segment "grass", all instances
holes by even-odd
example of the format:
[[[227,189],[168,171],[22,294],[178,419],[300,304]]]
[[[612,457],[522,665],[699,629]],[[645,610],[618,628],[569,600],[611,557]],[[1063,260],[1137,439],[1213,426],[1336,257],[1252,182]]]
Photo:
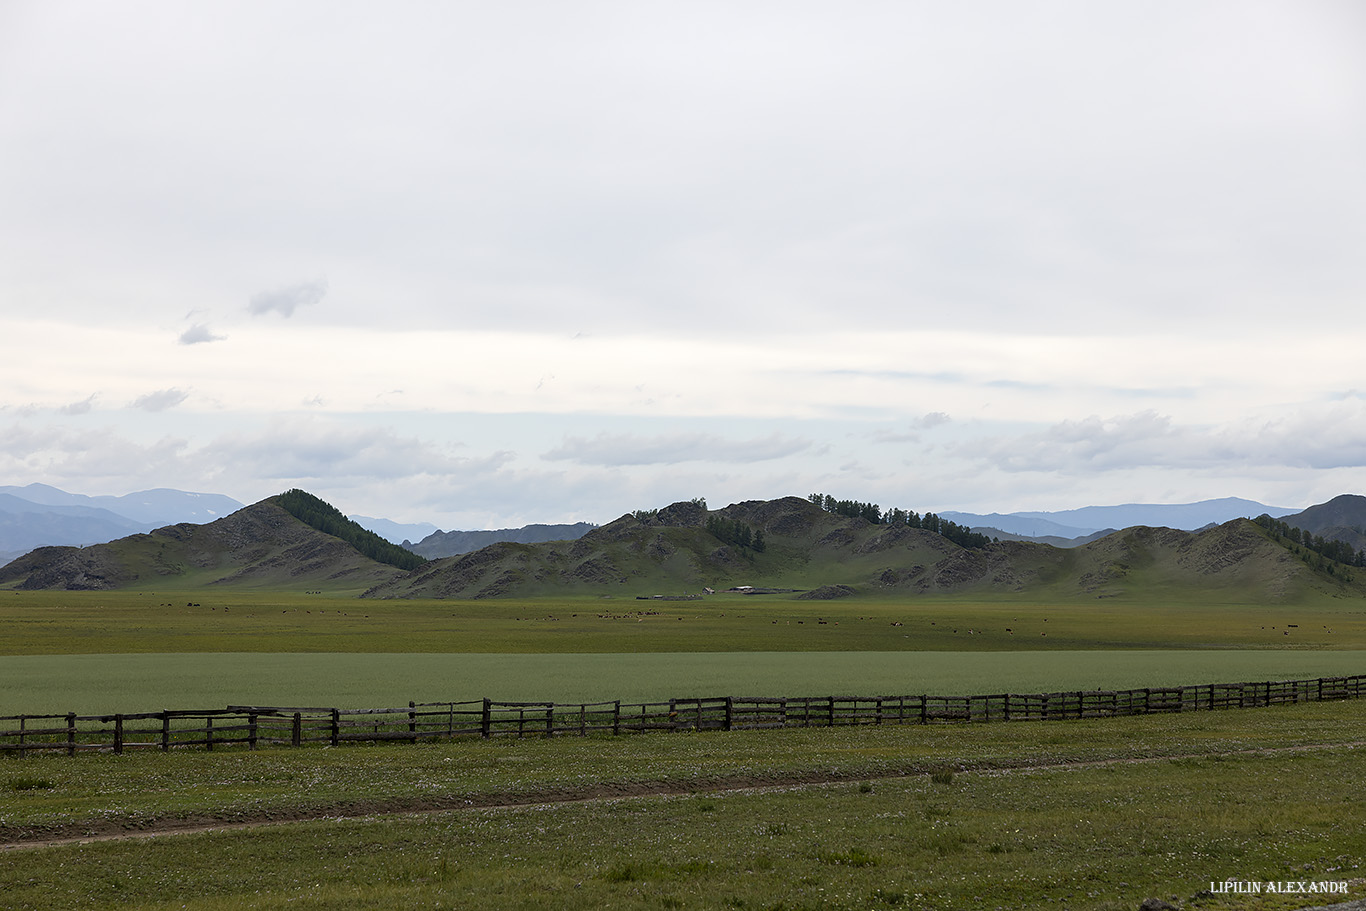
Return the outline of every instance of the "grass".
[[[1331,598],[1297,605],[1125,603],[1046,604],[939,599],[812,602],[731,596],[699,602],[656,602],[629,600],[365,601],[295,593],[202,592],[190,594],[1,592],[0,714],[83,713],[219,707],[228,704],[309,704],[360,707],[473,698],[581,701],[723,695],[879,694],[1025,692],[1301,678],[1360,673],[1366,665],[1366,603]]]
[[[325,809],[397,796],[519,793],[665,780],[699,793],[412,816],[329,820],[136,841],[28,849],[0,854],[0,893],[11,908],[81,908],[114,900],[135,909],[318,908],[873,908],[1054,907],[1132,911],[1146,896],[1189,898],[1221,880],[1359,880],[1366,851],[1366,808],[1358,798],[1366,776],[1353,740],[1362,737],[1366,703],[1351,702],[1171,716],[1032,724],[814,730],[326,749],[41,758],[0,763],[0,778],[42,778],[51,788],[0,788],[0,820],[6,825],[114,820],[136,829],[155,816],[202,813],[220,818],[279,813],[306,802]],[[700,793],[717,776],[814,772],[845,779],[823,786],[726,793]],[[1303,907],[1314,902],[1209,897],[1192,906],[1211,909]],[[1011,772],[1013,766],[1138,758],[1149,760]],[[1243,750],[1323,744],[1312,751],[1256,754]]]
[[[132,909],[419,908],[879,908],[1050,907],[1131,911],[1147,896],[1189,899],[1220,880],[1354,880],[1358,898],[1366,847],[1365,771],[1355,741],[1366,739],[1366,701],[1087,721],[798,730],[406,745],[0,758],[0,827],[143,828],[168,819],[239,820],[321,813],[348,817],[368,807],[442,805],[498,795],[621,793],[663,782],[693,793],[398,817],[336,818],[255,829],[0,852],[0,895],[6,908],[80,908],[115,903]],[[202,591],[186,594],[0,592],[2,711],[123,711],[253,701],[357,705],[467,697],[585,699],[760,692],[1028,692],[1360,673],[1366,644],[1366,603],[1326,597],[1279,605],[1108,599],[1087,603],[863,598],[823,603],[731,596],[686,603],[582,598],[483,602],[363,601],[323,595]],[[1322,901],[1211,896],[1187,902],[1193,908],[1281,911]],[[833,784],[705,794],[719,780],[774,783],[815,777]],[[1312,745],[1305,752],[1248,753]]]
[[[1292,747],[1304,744],[1348,744],[1366,737],[1366,700],[1211,712],[1075,721],[977,725],[877,726],[579,738],[467,740],[443,743],[216,751],[140,752],[122,754],[37,755],[0,758],[0,825],[40,825],[68,820],[208,814],[230,819],[253,812],[281,811],[299,805],[323,807],[404,797],[534,793],[601,783],[668,781],[699,785],[720,777],[749,776],[759,781],[816,770],[859,781],[903,771],[941,772],[968,769]],[[12,787],[15,782],[43,782],[48,788]]]
[[[581,653],[681,652],[956,651],[1230,648],[1269,649],[1366,649],[1366,600],[1322,598],[1280,605],[1103,599],[1081,602],[980,601],[948,598],[854,599],[831,602],[809,602],[763,596],[715,596],[699,602],[661,602],[595,598],[479,601],[371,601],[299,593],[203,591],[176,594],[125,592],[0,592],[0,622],[7,634],[0,648],[7,655],[206,652]]]
[[[1366,652],[1287,650],[1131,650],[1127,651],[710,653],[572,654],[285,654],[237,653],[17,656],[0,659],[0,715],[65,713],[96,714],[182,708],[219,708],[229,705],[301,705],[357,708],[488,697],[505,701],[551,700],[560,702],[633,701],[723,695],[966,695],[1006,692],[1027,693],[1344,676],[1366,673]]]

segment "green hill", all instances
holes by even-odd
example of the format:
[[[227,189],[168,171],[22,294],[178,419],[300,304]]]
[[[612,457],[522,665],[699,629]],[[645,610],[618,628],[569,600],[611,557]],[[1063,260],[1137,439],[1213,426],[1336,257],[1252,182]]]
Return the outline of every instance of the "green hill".
[[[1259,526],[1241,519],[1200,532],[1137,527],[1068,550],[1031,542],[998,542],[968,549],[930,531],[834,514],[800,498],[742,502],[712,512],[699,503],[677,503],[653,513],[624,516],[573,541],[537,545],[497,544],[469,554],[433,562],[418,571],[375,586],[364,596],[383,598],[479,598],[562,594],[677,595],[744,585],[793,591],[800,597],[837,597],[857,593],[1053,597],[1064,599],[1151,596],[1280,602],[1314,591],[1361,596],[1366,589],[1341,568],[1334,574],[1305,564]],[[736,527],[762,534],[763,549],[734,544]]]
[[[296,518],[272,498],[205,525],[177,524],[92,547],[42,547],[0,568],[0,586],[27,590],[42,589],[91,590],[134,588],[149,590],[180,590],[208,586],[259,588],[318,588],[358,592],[403,574],[403,570],[371,559],[340,538],[321,532]]]
[[[1330,541],[1340,541],[1356,552],[1366,550],[1366,496],[1344,494],[1295,514],[1282,517],[1281,522]]]
[[[275,503],[312,528],[341,539],[369,558],[405,570],[415,569],[427,563],[425,558],[385,539],[348,518],[339,510],[317,497],[299,489],[292,489],[268,501]]]
[[[407,572],[367,556],[353,544],[297,518],[286,505],[326,528],[335,510],[308,494],[293,492],[260,502],[207,525],[175,525],[94,547],[44,547],[0,569],[0,587],[28,589],[106,589],[173,590],[206,586],[263,589],[323,589],[375,598],[469,598],[612,595],[618,597],[676,596],[742,586],[782,591],[784,597],[821,598],[871,595],[1078,600],[1118,597],[1278,604],[1317,594],[1361,598],[1366,591],[1366,570],[1320,559],[1308,560],[1270,530],[1243,518],[1198,532],[1136,526],[1068,550],[1033,542],[956,543],[937,531],[836,513],[803,498],[742,502],[711,511],[700,500],[624,516],[575,540],[535,544],[499,543],[471,553],[421,564]]]

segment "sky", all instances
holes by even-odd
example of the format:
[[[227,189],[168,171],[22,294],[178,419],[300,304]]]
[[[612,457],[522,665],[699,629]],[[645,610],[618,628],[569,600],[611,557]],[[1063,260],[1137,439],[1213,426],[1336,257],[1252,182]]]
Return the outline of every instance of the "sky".
[[[1238,497],[1301,508],[1366,486],[1366,7],[1354,0],[1071,2],[448,2],[0,2],[0,483],[117,495],[157,487],[226,494],[247,504],[298,486],[350,513],[462,529],[610,519],[701,495],[712,505],[817,492],[919,511],[1003,512]]]

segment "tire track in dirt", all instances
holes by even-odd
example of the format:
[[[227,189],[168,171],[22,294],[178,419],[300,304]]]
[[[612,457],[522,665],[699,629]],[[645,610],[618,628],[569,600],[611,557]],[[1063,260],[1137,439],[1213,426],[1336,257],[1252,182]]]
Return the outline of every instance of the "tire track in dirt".
[[[1071,770],[1172,761],[1289,754],[1366,747],[1366,740],[1343,742],[1100,759],[994,765],[941,763],[934,766],[868,772],[816,770],[789,774],[728,776],[680,781],[607,782],[578,788],[553,788],[512,793],[482,793],[433,798],[393,798],[348,802],[322,807],[284,807],[257,813],[228,816],[195,815],[179,817],[104,819],[54,825],[0,826],[0,852],[77,844],[122,841],[211,832],[237,831],[302,822],[351,820],[387,816],[417,816],[479,810],[510,810],[644,798],[757,793],[858,782],[926,777],[947,768],[957,775],[1004,775]]]

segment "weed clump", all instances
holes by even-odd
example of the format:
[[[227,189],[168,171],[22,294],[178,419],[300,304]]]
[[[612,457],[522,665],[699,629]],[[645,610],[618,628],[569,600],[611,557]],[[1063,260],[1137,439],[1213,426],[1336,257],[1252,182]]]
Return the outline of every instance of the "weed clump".
[[[54,789],[56,785],[52,780],[44,778],[25,776],[10,779],[6,785],[7,789],[16,792]]]

